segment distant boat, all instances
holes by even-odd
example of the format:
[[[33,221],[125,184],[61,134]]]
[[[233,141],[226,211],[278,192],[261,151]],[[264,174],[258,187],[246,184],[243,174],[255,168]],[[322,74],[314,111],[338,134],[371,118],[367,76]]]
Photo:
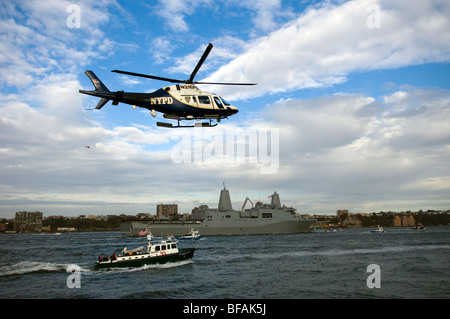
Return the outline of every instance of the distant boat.
[[[191,230],[186,234],[182,236],[174,237],[178,240],[197,240],[203,237],[200,235],[198,230],[194,230],[192,227]]]
[[[370,230],[371,233],[383,233],[385,232],[384,228],[379,225],[378,226],[376,229]]]
[[[331,227],[327,228],[323,231],[326,232],[339,232],[343,231],[343,230],[339,228],[338,228]]]
[[[412,228],[415,230],[425,230],[425,227],[420,223],[418,224],[417,224]]]

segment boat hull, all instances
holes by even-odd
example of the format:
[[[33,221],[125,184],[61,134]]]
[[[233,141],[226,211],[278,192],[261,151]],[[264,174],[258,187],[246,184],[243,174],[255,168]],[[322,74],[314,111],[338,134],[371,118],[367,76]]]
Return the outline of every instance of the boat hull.
[[[145,265],[154,264],[162,264],[187,260],[192,259],[195,249],[196,248],[186,248],[184,249],[180,249],[178,253],[170,254],[167,255],[151,256],[147,254],[139,255],[133,255],[124,257],[120,257],[116,260],[111,261],[97,262],[93,265],[95,269],[131,267],[141,267]]]

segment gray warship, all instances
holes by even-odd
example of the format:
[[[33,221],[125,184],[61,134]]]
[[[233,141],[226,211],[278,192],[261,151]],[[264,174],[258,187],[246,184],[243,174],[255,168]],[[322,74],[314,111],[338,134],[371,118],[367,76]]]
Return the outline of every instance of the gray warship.
[[[304,219],[296,214],[296,209],[290,207],[282,206],[280,201],[279,194],[273,193],[270,204],[264,204],[260,202],[253,203],[247,196],[240,211],[233,210],[229,192],[225,187],[221,191],[219,201],[218,208],[209,208],[206,204],[192,209],[191,220],[175,221],[125,221],[120,226],[120,230],[124,236],[138,236],[143,229],[149,229],[154,236],[165,236],[169,235],[180,236],[193,229],[199,232],[202,236],[215,235],[241,235],[264,234],[276,234],[307,233],[312,231],[316,219]],[[245,207],[249,201],[253,207],[246,209]]]

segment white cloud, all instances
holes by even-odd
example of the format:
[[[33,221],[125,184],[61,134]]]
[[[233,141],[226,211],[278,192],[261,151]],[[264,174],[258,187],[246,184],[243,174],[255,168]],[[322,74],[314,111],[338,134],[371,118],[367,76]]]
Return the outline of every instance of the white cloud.
[[[422,1],[413,4],[409,1],[361,1],[344,2],[336,5],[326,2],[310,8],[299,17],[264,37],[256,39],[245,53],[221,68],[206,80],[232,82],[230,81],[257,82],[258,86],[254,88],[240,88],[220,87],[220,93],[232,99],[260,96],[269,92],[282,92],[311,87],[328,86],[345,81],[348,73],[379,69],[393,68],[429,62],[450,61],[450,2],[441,0],[431,1]],[[368,6],[376,4],[380,9],[380,28],[369,28],[367,22],[373,12],[367,12]]]
[[[255,15],[252,20],[256,28],[265,31],[270,31],[274,29],[277,25],[275,21],[277,15],[282,13],[282,5],[280,0],[267,0],[253,1],[240,1],[239,5],[246,7],[254,11]]]
[[[103,54],[108,55],[113,43],[105,37],[99,26],[107,22],[109,18],[104,8],[117,4],[112,0],[106,0],[94,3],[87,1],[78,1],[77,4],[80,8],[80,14],[81,24],[80,28],[72,28],[68,26],[67,19],[71,13],[66,11],[71,1],[50,0],[52,1],[32,0],[13,3],[8,1],[0,4],[2,12],[0,16],[0,57],[0,85],[23,88],[32,83],[36,77],[42,77],[52,72],[59,73],[66,73],[78,71],[80,67],[87,64],[90,58],[99,58]]]
[[[82,107],[86,98],[79,94],[78,72],[70,72],[72,68],[80,69],[90,57],[107,55],[115,42],[105,37],[100,27],[111,19],[104,6],[118,6],[113,0],[93,3],[81,1],[83,28],[72,31],[65,26],[67,2],[47,3],[28,1],[20,11],[10,2],[2,3],[0,54],[1,85],[18,88],[0,96],[0,161],[1,165],[0,192],[1,214],[12,214],[16,211],[41,209],[47,214],[154,212],[154,204],[162,202],[178,202],[186,213],[197,204],[217,205],[218,192],[224,179],[235,203],[249,196],[253,199],[278,190],[283,202],[302,211],[333,212],[340,206],[354,210],[441,208],[448,204],[450,135],[448,126],[450,94],[447,90],[407,88],[393,89],[379,100],[360,94],[343,94],[306,100],[282,99],[266,108],[254,124],[239,123],[239,117],[218,127],[231,129],[271,127],[280,129],[280,166],[276,175],[262,175],[259,166],[248,163],[219,163],[211,162],[176,164],[171,157],[172,147],[178,142],[183,131],[158,129],[140,124],[105,126],[98,120],[102,113],[87,113]],[[210,78],[219,81],[256,81],[261,85],[240,91],[235,87],[224,96],[247,97],[343,82],[351,72],[437,61],[449,61],[448,28],[449,5],[445,2],[424,1],[412,6],[409,2],[381,2],[381,29],[367,28],[367,4],[378,2],[350,1],[336,5],[326,2],[311,8],[301,16],[266,36],[247,43],[232,36],[219,36],[204,70],[232,60]],[[206,43],[176,66],[176,72],[190,73],[206,47]],[[267,18],[267,25],[260,28],[273,28],[277,18],[267,8],[277,8],[278,2],[259,2],[255,12]],[[192,12],[184,2],[173,1],[170,9],[180,14],[179,24]],[[168,42],[161,38],[152,42],[162,49]],[[199,1],[192,6],[207,5],[209,1]],[[87,37],[78,43],[80,34]],[[214,87],[214,91],[229,89]]]
[[[446,122],[450,114],[450,93],[445,90],[431,90],[409,89],[401,102],[409,107],[399,110],[395,101],[389,103],[361,95],[338,95],[305,100],[292,99],[278,102],[266,108],[262,117],[268,120],[246,128],[238,123],[222,124],[215,129],[204,129],[206,144],[218,130],[255,130],[263,127],[280,129],[278,174],[261,175],[260,165],[250,163],[205,161],[197,163],[175,163],[171,156],[172,148],[187,131],[158,129],[140,125],[115,127],[107,129],[94,122],[80,109],[76,91],[63,89],[77,84],[68,78],[66,82],[56,78],[29,89],[47,92],[54,90],[58,95],[48,95],[52,100],[49,106],[45,100],[32,107],[14,95],[3,96],[4,103],[0,108],[0,159],[2,170],[0,202],[4,213],[10,207],[15,211],[23,209],[42,209],[47,214],[73,212],[117,213],[143,211],[154,213],[154,204],[167,201],[179,203],[182,211],[188,211],[198,204],[216,205],[221,182],[225,181],[232,194],[233,203],[240,205],[245,197],[265,196],[275,190],[281,194],[283,202],[305,212],[334,212],[339,205],[358,211],[369,209],[391,209],[440,208],[448,203],[436,197],[449,192],[450,167],[447,163],[450,156],[450,131]],[[68,112],[58,112],[57,105],[63,103]]]
[[[274,177],[281,185],[285,184],[286,191],[296,189],[296,197],[319,196],[321,201],[308,204],[310,209],[318,211],[325,208],[328,201],[335,211],[341,201],[352,209],[362,211],[366,209],[417,209],[428,207],[438,207],[444,210],[450,202],[443,199],[444,194],[450,192],[450,165],[447,159],[450,157],[450,130],[446,122],[450,115],[450,92],[446,90],[424,90],[411,88],[400,101],[378,102],[372,98],[359,95],[333,96],[304,100],[291,100],[274,104],[265,111],[266,118],[272,118],[270,125],[280,127],[280,174]],[[298,207],[306,204],[298,201]]]
[[[384,97],[384,102],[389,103],[398,103],[408,98],[408,92],[403,91],[399,91],[387,96]]]
[[[185,32],[189,31],[189,25],[185,21],[185,16],[193,14],[198,6],[202,6],[211,2],[211,0],[194,0],[189,2],[189,4],[182,0],[159,0],[157,10],[155,10],[157,14],[164,18],[169,27],[175,32]]]
[[[230,3],[234,10],[245,11],[247,15],[251,18],[256,29],[266,32],[273,30],[278,26],[277,18],[282,17],[282,18],[289,17],[293,14],[288,9],[284,9],[281,0],[261,0],[257,1],[247,0],[241,1],[231,0],[222,1],[200,0],[190,1],[188,6],[183,0],[160,0],[152,13],[155,13],[163,18],[168,27],[174,32],[189,32],[191,27],[185,19],[194,15],[199,8],[203,7],[207,7],[211,8],[220,14],[223,14],[225,20],[229,13],[228,11]],[[253,32],[251,29],[249,33]]]

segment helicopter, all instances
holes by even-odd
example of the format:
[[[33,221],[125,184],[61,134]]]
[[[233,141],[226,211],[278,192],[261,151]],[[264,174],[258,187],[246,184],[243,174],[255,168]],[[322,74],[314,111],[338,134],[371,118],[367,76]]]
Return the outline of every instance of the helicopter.
[[[113,70],[110,72],[176,83],[173,85],[163,87],[158,90],[151,93],[135,93],[120,91],[111,92],[92,71],[88,70],[84,72],[88,76],[95,88],[95,91],[78,90],[81,93],[101,98],[95,109],[99,110],[111,99],[114,106],[123,103],[131,105],[135,108],[138,107],[148,109],[153,117],[156,117],[157,112],[163,113],[164,118],[178,121],[176,125],[164,122],[157,122],[157,126],[171,128],[192,127],[196,126],[207,127],[215,127],[221,120],[238,113],[238,109],[229,103],[219,95],[202,91],[195,84],[232,85],[256,85],[256,83],[234,83],[200,82],[193,80],[212,49],[213,45],[210,42],[190,76],[188,80],[181,80],[132,72],[117,70]],[[198,121],[193,125],[185,125],[180,121],[192,121],[190,120]],[[218,122],[213,124],[213,119]],[[203,122],[204,118],[209,121]]]

